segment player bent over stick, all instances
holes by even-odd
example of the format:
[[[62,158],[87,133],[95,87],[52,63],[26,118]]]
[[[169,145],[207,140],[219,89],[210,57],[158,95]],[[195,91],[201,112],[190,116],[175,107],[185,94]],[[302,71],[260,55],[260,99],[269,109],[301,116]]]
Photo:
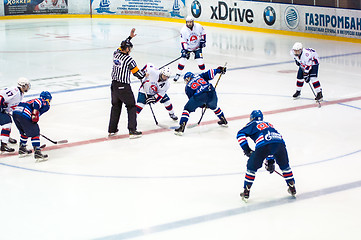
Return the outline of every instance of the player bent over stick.
[[[226,71],[226,67],[221,67],[221,66],[216,69],[211,69],[203,73],[198,75],[188,72],[184,75],[184,81],[186,82],[185,91],[189,99],[184,108],[180,122],[180,127],[175,130],[175,134],[180,136],[184,134],[185,127],[188,121],[190,113],[195,111],[197,109],[205,106],[213,110],[219,119],[218,124],[222,126],[227,126],[227,121],[221,109],[217,106],[218,98],[214,87],[209,81],[213,79],[217,73],[224,74]]]
[[[170,84],[168,80],[171,74],[169,67],[165,67],[160,70],[156,68],[153,64],[147,64],[142,70],[146,73],[146,77],[143,79],[142,84],[139,90],[136,107],[137,109],[137,115],[141,112],[145,105],[146,104],[150,104],[158,102],[158,101],[164,105],[169,114],[170,118],[175,121],[179,119],[174,113],[173,106],[168,95],[166,93],[170,86]]]
[[[50,108],[50,103],[52,99],[51,95],[48,91],[44,91],[40,93],[40,98],[36,98],[26,102],[22,102],[14,109],[13,115],[14,121],[21,135],[19,149],[19,157],[25,156],[31,153],[32,151],[27,149],[26,145],[28,137],[32,138],[31,139],[32,145],[34,149],[34,157],[36,162],[40,162],[48,160],[48,154],[42,154],[40,146],[40,129],[38,124],[39,118],[43,113],[47,112]]]
[[[283,175],[288,187],[288,192],[294,197],[296,194],[295,182],[292,171],[289,165],[289,160],[285,144],[281,134],[279,134],[272,124],[263,121],[263,113],[259,110],[254,110],[250,115],[250,122],[245,127],[238,131],[237,138],[239,144],[243,150],[245,155],[249,158],[247,162],[247,169],[244,182],[244,190],[240,195],[243,201],[247,202],[250,194],[250,189],[254,181],[257,170],[262,167],[263,160],[267,158],[268,164],[273,164],[265,167],[271,174],[274,170],[274,166],[272,160],[274,159],[282,171]],[[251,138],[256,143],[255,151],[251,150],[247,141],[247,137]]]

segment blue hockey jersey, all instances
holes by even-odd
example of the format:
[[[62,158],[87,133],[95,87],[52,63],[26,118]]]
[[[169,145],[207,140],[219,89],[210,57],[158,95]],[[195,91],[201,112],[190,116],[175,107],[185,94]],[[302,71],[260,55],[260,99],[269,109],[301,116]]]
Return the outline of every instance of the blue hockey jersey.
[[[34,109],[38,110],[39,112],[39,116],[46,112],[50,109],[50,104],[45,100],[41,98],[35,98],[37,99],[33,99],[26,102],[20,102],[18,106],[15,108],[14,113],[15,114],[21,114],[25,117],[31,120],[31,115]]]
[[[283,139],[281,134],[277,132],[277,131],[273,126],[273,125],[267,122],[263,121],[251,121],[243,128],[237,133],[237,138],[238,142],[244,151],[248,151],[251,149],[250,148],[247,141],[247,137],[249,137],[254,141],[256,145],[255,148],[257,149],[259,147],[272,143],[285,143]]]
[[[195,75],[186,85],[185,90],[186,95],[190,98],[195,95],[205,91],[213,91],[215,90],[213,86],[209,81],[213,79],[214,78],[216,74],[222,72],[218,69],[211,69],[199,75]]]

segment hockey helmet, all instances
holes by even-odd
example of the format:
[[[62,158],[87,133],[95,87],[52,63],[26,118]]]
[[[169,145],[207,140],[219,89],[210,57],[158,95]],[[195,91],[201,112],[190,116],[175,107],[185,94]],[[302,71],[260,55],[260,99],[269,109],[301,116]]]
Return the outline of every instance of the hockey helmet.
[[[133,44],[131,43],[129,39],[124,40],[122,41],[120,46],[121,50],[124,50],[128,48],[133,48]]]
[[[171,72],[169,67],[165,67],[161,69],[160,72],[159,81],[165,81],[171,76]]]
[[[263,112],[262,114],[261,110],[253,110],[251,114],[250,115],[250,121],[254,121],[254,120],[258,121],[262,121],[263,119]]]
[[[192,16],[188,15],[185,20],[186,20],[186,26],[191,29],[193,28],[194,24],[194,18]]]
[[[41,98],[48,101],[50,104],[51,99],[52,101],[52,97],[50,93],[51,92],[46,91],[42,91],[44,92],[41,92],[40,97]]]
[[[194,18],[190,15],[189,14],[186,18],[186,22],[193,21],[194,21]]]
[[[21,88],[23,92],[27,92],[31,87],[31,85],[28,79],[24,77],[20,77],[17,82],[18,87]]]
[[[184,81],[187,82],[191,80],[194,76],[194,74],[190,72],[187,72],[184,76]]]
[[[302,44],[303,43],[297,42],[293,45],[292,49],[295,56],[300,56],[302,52],[303,47]]]

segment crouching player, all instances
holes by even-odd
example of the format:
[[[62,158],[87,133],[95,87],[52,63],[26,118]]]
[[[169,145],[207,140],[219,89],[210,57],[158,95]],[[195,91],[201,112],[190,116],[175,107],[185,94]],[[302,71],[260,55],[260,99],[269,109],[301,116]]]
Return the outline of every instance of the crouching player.
[[[238,131],[237,138],[239,144],[243,150],[245,155],[249,158],[247,162],[247,169],[244,182],[244,190],[240,195],[245,202],[248,200],[250,194],[250,190],[255,178],[257,170],[262,166],[264,158],[267,159],[268,163],[267,170],[273,173],[274,169],[274,163],[272,160],[276,161],[282,171],[283,175],[288,187],[288,191],[292,196],[296,195],[295,181],[289,164],[289,160],[285,144],[281,134],[280,135],[271,123],[263,121],[263,113],[259,110],[254,110],[250,115],[250,122],[245,127]],[[251,150],[247,141],[247,137],[251,138],[256,143],[255,151]]]
[[[50,103],[52,99],[51,95],[48,91],[44,91],[40,93],[40,98],[33,99],[26,102],[21,102],[15,109],[13,113],[13,118],[16,125],[21,135],[19,149],[19,157],[25,156],[31,153],[33,151],[26,149],[27,140],[30,136],[34,152],[34,157],[37,162],[45,161],[49,159],[47,154],[42,154],[40,147],[40,129],[38,124],[39,118],[43,113],[47,112],[50,108]]]
[[[170,86],[170,84],[168,80],[171,74],[169,67],[165,67],[159,70],[151,64],[147,64],[142,70],[146,72],[146,77],[145,77],[139,90],[137,102],[136,106],[137,108],[137,114],[139,114],[142,110],[146,104],[150,104],[158,102],[158,101],[163,104],[168,112],[171,119],[177,122],[178,118],[174,113],[173,106],[169,97],[166,93]]]

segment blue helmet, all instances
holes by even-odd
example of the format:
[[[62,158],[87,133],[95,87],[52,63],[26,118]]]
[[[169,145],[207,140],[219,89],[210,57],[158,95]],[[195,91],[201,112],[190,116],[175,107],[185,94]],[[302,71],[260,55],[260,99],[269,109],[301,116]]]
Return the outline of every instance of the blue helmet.
[[[43,91],[42,93],[41,91],[40,98],[41,98],[45,100],[47,100],[51,101],[52,99],[52,98],[51,94],[47,91]]]
[[[257,121],[262,121],[263,119],[263,113],[259,110],[253,110],[251,114],[250,115],[250,121],[256,120]]]
[[[194,76],[194,74],[190,72],[187,72],[184,76],[184,81],[188,81],[191,80]]]

